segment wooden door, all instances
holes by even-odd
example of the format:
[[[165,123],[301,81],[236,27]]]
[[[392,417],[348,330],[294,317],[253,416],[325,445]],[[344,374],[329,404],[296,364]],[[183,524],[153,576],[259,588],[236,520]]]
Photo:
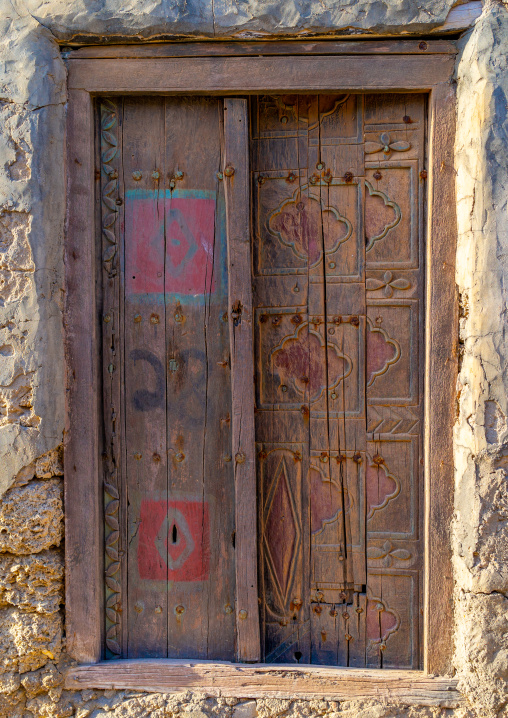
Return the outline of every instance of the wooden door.
[[[231,455],[231,406],[224,189],[219,175],[221,156],[222,101],[202,98],[127,97],[99,102],[101,235],[103,267],[104,444],[105,480],[106,656],[233,659],[235,643],[234,488]]]
[[[422,578],[421,467],[423,267],[422,214],[424,151],[424,97],[416,95],[259,96],[251,105],[252,230],[252,261],[260,586],[263,655],[266,662],[320,663],[349,666],[419,667],[420,661],[420,625]]]

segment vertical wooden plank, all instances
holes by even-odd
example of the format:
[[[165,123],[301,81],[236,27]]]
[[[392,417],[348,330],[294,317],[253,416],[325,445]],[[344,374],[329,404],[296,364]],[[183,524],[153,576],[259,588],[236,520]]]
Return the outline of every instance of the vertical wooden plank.
[[[228,287],[232,388],[232,452],[235,473],[236,577],[237,659],[241,661],[258,661],[260,657],[258,592],[257,587],[256,474],[255,470],[253,329],[251,277],[249,203],[248,128],[247,100],[227,97],[224,106],[224,169],[229,281]]]
[[[174,97],[165,100],[166,145],[165,149],[167,186],[165,202],[166,235],[165,290],[167,355],[168,507],[173,519],[168,522],[169,536],[168,657],[234,660],[235,616],[234,612],[235,572],[233,538],[235,515],[233,464],[231,460],[231,392],[230,387],[226,233],[224,223],[224,184],[217,176],[221,166],[222,102],[216,98]],[[195,548],[189,553],[190,541]]]
[[[425,544],[426,566],[425,607],[425,671],[446,676],[452,671],[451,661],[453,625],[453,587],[450,528],[453,511],[453,439],[455,384],[457,373],[458,311],[454,274],[456,239],[456,215],[450,208],[455,208],[455,173],[453,163],[455,124],[455,92],[452,84],[444,83],[433,89],[430,97],[429,190],[428,240],[427,255],[428,277],[427,281],[426,352],[427,381],[425,401],[425,456],[426,496],[425,513],[426,525]]]
[[[97,198],[100,219],[98,233],[100,260],[97,264],[102,290],[102,377],[104,442],[103,451],[104,513],[105,607],[105,657],[110,658],[126,655],[124,642],[125,636],[122,607],[126,596],[126,569],[127,554],[125,527],[126,516],[125,507],[126,498],[123,483],[122,448],[122,393],[123,375],[121,281],[121,260],[123,205],[123,187],[121,127],[123,102],[121,98],[102,98],[97,102],[98,138],[97,167],[100,177],[100,191]]]
[[[95,270],[93,154],[94,125],[91,98],[87,92],[71,91],[69,95],[67,130],[67,220],[65,249],[66,299],[64,312],[66,375],[65,480],[66,627],[67,651],[78,662],[96,662],[101,658],[102,554],[100,524],[100,486],[98,464],[97,352],[95,290]]]
[[[124,619],[128,624],[128,657],[165,657],[167,653],[167,545],[160,531],[167,509],[166,382],[166,357],[164,279],[165,246],[164,233],[164,98],[124,98],[123,131],[123,159],[125,194],[124,322],[123,326],[125,366],[125,448],[126,486],[128,498],[128,571],[127,604],[124,609]]]

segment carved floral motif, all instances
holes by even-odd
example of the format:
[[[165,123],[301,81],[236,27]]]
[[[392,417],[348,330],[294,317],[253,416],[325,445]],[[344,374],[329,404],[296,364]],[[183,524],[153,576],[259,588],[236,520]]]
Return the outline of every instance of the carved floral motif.
[[[118,171],[113,164],[118,152],[118,144],[115,132],[117,124],[117,106],[109,100],[104,100],[101,104],[101,165],[102,171],[106,176],[106,182],[103,182],[102,191],[102,230],[103,236],[108,244],[103,254],[103,261],[104,267],[110,276],[114,276],[116,272],[115,259],[117,251],[117,242],[114,230],[114,226],[118,217],[118,207],[115,202],[114,196],[118,189]]]
[[[366,289],[369,291],[377,291],[382,289],[384,297],[389,298],[393,296],[394,290],[405,290],[410,288],[411,286],[410,282],[405,277],[394,278],[393,273],[389,270],[384,273],[383,278],[371,277],[367,278],[366,283]]]
[[[383,567],[388,568],[392,566],[395,561],[409,561],[412,557],[411,553],[407,550],[403,548],[395,548],[391,541],[387,540],[381,546],[370,544],[367,549],[367,558],[376,561],[382,561]]]
[[[310,329],[307,322],[298,328],[293,335],[284,337],[271,354],[273,365],[282,385],[289,385],[303,397],[308,397],[309,402],[314,402],[318,400],[326,388],[333,389],[351,373],[352,367],[352,360],[340,351],[334,343],[328,342],[326,346],[321,336],[317,331]]]
[[[409,150],[411,148],[411,144],[406,141],[392,141],[389,134],[385,132],[380,135],[378,142],[369,141],[365,143],[365,154],[373,154],[382,151],[386,159],[387,159],[391,156],[392,152],[401,152]]]
[[[267,221],[269,232],[278,239],[285,246],[290,247],[297,257],[308,262],[311,267],[317,265],[321,259],[324,248],[325,255],[333,254],[352,234],[352,225],[348,219],[340,214],[338,210],[331,206],[326,206],[318,196],[305,192],[306,186],[296,190],[291,197],[284,200],[269,216]]]

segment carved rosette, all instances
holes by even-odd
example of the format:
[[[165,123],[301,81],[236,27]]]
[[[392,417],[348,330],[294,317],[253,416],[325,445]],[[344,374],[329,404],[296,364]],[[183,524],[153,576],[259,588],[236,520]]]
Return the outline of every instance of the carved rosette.
[[[117,280],[112,281],[117,275],[117,232],[118,206],[116,202],[118,198],[118,145],[116,133],[118,122],[118,109],[116,104],[109,100],[102,100],[100,108],[101,134],[101,202],[102,262],[108,278],[104,288],[104,302],[108,310],[104,318],[105,346],[109,346],[110,354],[106,359],[107,370],[105,376],[107,399],[111,406],[111,426],[106,426],[107,462],[104,485],[105,573],[106,646],[110,655],[117,657],[121,655],[121,576],[119,513],[120,502],[118,472],[117,468],[119,459],[116,455],[115,422],[117,418],[115,409],[116,355],[116,321],[118,308],[115,301]]]

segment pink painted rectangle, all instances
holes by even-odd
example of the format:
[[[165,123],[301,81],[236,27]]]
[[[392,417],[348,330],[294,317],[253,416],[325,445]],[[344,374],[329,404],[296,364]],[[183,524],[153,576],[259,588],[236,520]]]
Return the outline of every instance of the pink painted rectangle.
[[[139,538],[137,556],[138,570],[140,579],[196,582],[207,580],[209,575],[210,551],[209,512],[208,503],[181,500],[177,501],[164,500],[158,501],[145,499],[141,502],[140,513]]]
[[[215,282],[213,269],[214,255],[216,205],[215,193],[198,190],[190,190],[168,193],[165,198],[148,191],[136,190],[127,193],[126,201],[125,250],[125,271],[127,296],[154,295],[172,295],[181,300],[204,296],[215,291]]]

